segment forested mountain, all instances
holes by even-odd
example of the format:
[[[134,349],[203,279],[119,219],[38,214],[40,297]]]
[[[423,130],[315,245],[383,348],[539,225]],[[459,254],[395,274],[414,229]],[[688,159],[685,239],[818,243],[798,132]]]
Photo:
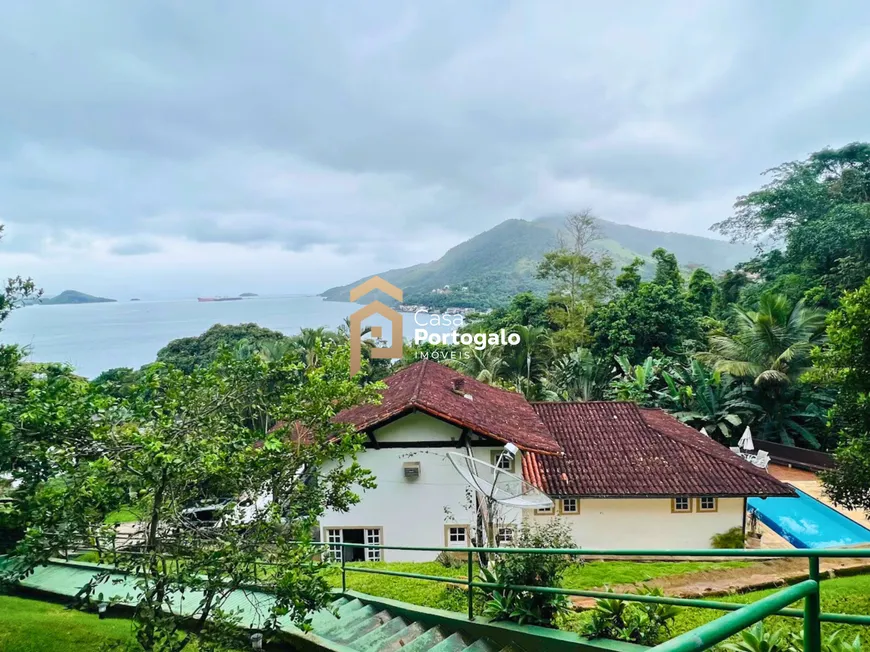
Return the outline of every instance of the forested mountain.
[[[506,303],[515,294],[525,291],[546,294],[547,284],[534,277],[536,268],[544,253],[554,248],[564,221],[564,216],[542,217],[534,221],[508,220],[452,248],[438,260],[409,267],[385,271],[379,275],[403,290],[405,302],[429,305],[484,308]],[[713,239],[683,234],[659,232],[597,219],[602,238],[594,243],[593,247],[611,256],[618,267],[628,264],[637,256],[648,260],[653,250],[662,247],[673,253],[687,267],[706,266],[712,273],[728,269],[752,256],[751,247]],[[330,300],[348,300],[350,289],[366,279],[358,279],[352,283],[327,290],[321,295]],[[365,297],[363,302],[379,299],[386,303],[395,303],[388,297],[377,291]],[[440,294],[432,291],[443,289],[446,284],[450,286],[449,294]],[[651,264],[645,270],[649,274],[653,268]]]

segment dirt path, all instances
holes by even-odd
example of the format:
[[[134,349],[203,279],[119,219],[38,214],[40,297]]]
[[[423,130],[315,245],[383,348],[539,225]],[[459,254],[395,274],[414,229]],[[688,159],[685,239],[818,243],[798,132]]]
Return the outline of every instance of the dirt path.
[[[752,563],[749,567],[717,569],[657,578],[644,583],[645,586],[661,588],[665,594],[675,597],[694,598],[711,597],[757,590],[790,584],[806,579],[808,575],[807,559],[798,558],[788,558]],[[821,560],[820,567],[822,573],[829,576],[857,574],[863,572],[870,572],[870,559],[831,559]],[[573,597],[572,602],[576,609],[588,609],[594,607],[595,598]],[[635,592],[638,585],[624,584],[610,587],[614,592],[625,593]]]

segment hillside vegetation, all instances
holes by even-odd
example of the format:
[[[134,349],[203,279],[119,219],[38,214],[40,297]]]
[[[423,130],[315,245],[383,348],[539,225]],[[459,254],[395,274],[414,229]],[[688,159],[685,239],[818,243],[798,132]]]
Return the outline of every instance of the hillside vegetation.
[[[115,302],[117,300],[108,298],[94,296],[74,290],[65,290],[56,296],[51,298],[41,300],[41,304],[51,305],[72,304],[95,303]]]
[[[540,218],[534,221],[509,220],[452,248],[438,260],[409,267],[380,272],[380,276],[403,290],[405,303],[442,307],[461,307],[488,308],[506,304],[517,293],[529,291],[541,295],[547,294],[548,283],[535,278],[535,271],[544,254],[555,246],[558,235],[564,224],[564,216]],[[610,256],[617,267],[629,264],[637,256],[649,263],[644,270],[644,277],[652,274],[651,253],[661,246],[676,254],[687,268],[705,266],[713,272],[729,269],[752,255],[749,247],[691,235],[659,232],[597,219],[602,238],[594,243],[593,248]],[[350,289],[366,279],[358,279],[351,284],[328,289],[321,295],[330,300],[348,301]],[[396,303],[381,292],[374,292],[361,299],[365,303],[377,299],[389,304]],[[450,285],[449,293],[441,294],[432,292]]]

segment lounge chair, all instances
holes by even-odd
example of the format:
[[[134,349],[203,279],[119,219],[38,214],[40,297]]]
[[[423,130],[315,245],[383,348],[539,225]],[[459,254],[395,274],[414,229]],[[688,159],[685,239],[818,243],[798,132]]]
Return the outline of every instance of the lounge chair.
[[[754,459],[750,460],[753,465],[759,468],[767,470],[770,462],[770,454],[766,451],[760,450],[754,457]]]

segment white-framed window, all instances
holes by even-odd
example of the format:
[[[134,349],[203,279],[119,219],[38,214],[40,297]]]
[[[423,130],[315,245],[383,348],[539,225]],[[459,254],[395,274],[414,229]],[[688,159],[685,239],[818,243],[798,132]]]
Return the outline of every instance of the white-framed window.
[[[698,498],[698,512],[716,512],[718,509],[718,498],[711,496],[702,496]]]
[[[467,525],[450,525],[445,527],[446,547],[467,547],[469,538],[468,533],[469,529]]]
[[[677,513],[688,513],[692,512],[692,508],[691,499],[687,496],[677,496],[672,499],[672,512]]]
[[[326,529],[327,537],[327,543],[330,544],[342,543],[342,529]],[[342,556],[342,547],[337,545],[329,545],[329,553],[330,561],[337,562],[341,562]]]
[[[537,509],[536,508],[535,513],[539,515],[550,515],[554,514],[554,508],[553,506],[545,508]]]
[[[509,472],[514,473],[515,467],[514,458],[506,454],[501,450],[496,451],[491,451],[491,461],[492,465]]]
[[[367,545],[381,545],[381,529],[365,529],[365,540]],[[381,561],[381,548],[365,548],[366,556],[366,561]]]
[[[579,506],[578,502],[576,498],[567,498],[561,500],[562,506],[562,510],[561,510],[563,514],[577,514],[579,511]]]
[[[508,544],[512,542],[514,537],[514,532],[513,528],[509,527],[502,527],[498,529],[497,540],[499,544]]]

